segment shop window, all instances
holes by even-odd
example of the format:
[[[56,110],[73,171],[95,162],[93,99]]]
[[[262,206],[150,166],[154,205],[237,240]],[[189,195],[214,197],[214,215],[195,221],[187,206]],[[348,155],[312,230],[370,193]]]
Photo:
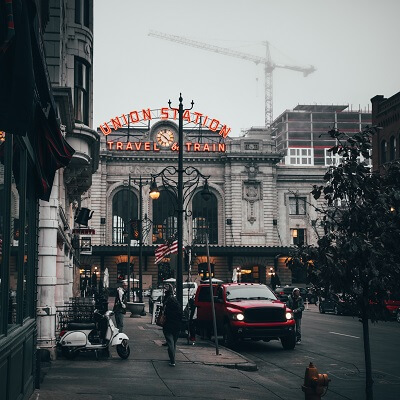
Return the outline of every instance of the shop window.
[[[207,201],[203,199],[200,191],[194,195],[192,204],[193,216],[193,238],[194,242],[204,244],[206,241],[206,234],[208,234],[209,242],[211,244],[218,244],[218,204],[216,196],[212,193]]]
[[[300,197],[296,196],[294,197],[289,197],[289,214],[292,215],[305,215],[306,213],[306,198],[304,197]]]
[[[240,268],[237,274],[237,276],[238,282],[251,283],[259,283],[261,282],[260,277],[260,267],[256,265],[254,266],[248,267],[244,267]]]
[[[207,263],[201,263],[199,264],[198,265],[198,273],[200,277],[201,280],[204,280],[209,278],[208,265]],[[214,264],[210,262],[211,277],[214,277]]]
[[[75,57],[75,68],[74,73],[75,75],[74,98],[75,120],[89,126],[89,107],[90,85],[90,67],[88,63],[82,59]]]
[[[127,189],[120,189],[114,196],[112,200],[112,244],[119,244],[128,243],[127,233],[130,233],[131,229],[130,221],[138,218],[138,198],[133,192]],[[132,235],[130,235],[130,239],[133,239]]]
[[[160,190],[160,197],[155,201],[153,201],[153,244],[165,243],[165,241],[169,240],[176,237],[177,231],[177,218],[175,214],[176,207],[173,195],[168,193],[166,190]]]

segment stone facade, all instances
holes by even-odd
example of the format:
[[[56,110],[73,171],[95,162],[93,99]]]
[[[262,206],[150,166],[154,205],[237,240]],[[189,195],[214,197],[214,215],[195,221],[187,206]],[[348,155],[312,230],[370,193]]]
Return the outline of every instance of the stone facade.
[[[211,262],[214,266],[214,276],[226,281],[231,281],[234,267],[247,272],[241,276],[245,281],[269,283],[271,271],[276,270],[281,277],[282,283],[292,283],[293,276],[284,263],[293,243],[292,230],[299,229],[306,233],[304,239],[308,244],[316,242],[317,216],[313,208],[316,204],[310,193],[314,184],[321,184],[326,166],[289,166],[282,163],[284,153],[276,151],[276,143],[267,128],[252,128],[242,137],[221,139],[216,131],[204,130],[200,133],[184,128],[184,141],[211,143],[216,140],[226,145],[225,152],[200,151],[196,152],[184,151],[184,166],[193,166],[205,175],[209,175],[209,187],[217,200],[218,230],[218,241],[210,246]],[[177,166],[177,153],[168,148],[153,148],[152,128],[130,128],[129,135],[138,143],[145,140],[150,142],[148,151],[126,150],[117,150],[116,141],[126,143],[128,131],[125,126],[106,136],[99,131],[101,138],[100,161],[98,171],[94,174],[89,207],[95,211],[90,225],[97,232],[92,237],[92,254],[82,257],[82,263],[93,272],[95,268],[102,273],[107,266],[110,276],[110,288],[115,288],[117,283],[117,265],[127,262],[127,244],[113,244],[113,220],[112,201],[116,193],[127,186],[130,174],[132,192],[139,198],[139,187],[137,181],[140,175],[148,182],[143,187],[143,214],[153,221],[155,200],[149,199],[149,185],[152,175],[158,174],[165,166]],[[143,288],[159,284],[158,266],[154,264],[155,245],[150,234],[144,240]],[[184,244],[193,245],[191,268],[192,279],[198,279],[198,266],[205,262],[205,248],[203,244],[193,244],[193,221],[190,215],[184,222]],[[305,210],[296,215],[291,215],[289,209],[289,199],[298,196],[305,202]],[[130,253],[135,279],[138,273],[138,242],[132,242]],[[156,125],[165,123],[151,120],[150,124]],[[189,273],[187,265],[183,274]],[[113,141],[112,146],[106,143]],[[190,202],[188,208],[192,211]]]

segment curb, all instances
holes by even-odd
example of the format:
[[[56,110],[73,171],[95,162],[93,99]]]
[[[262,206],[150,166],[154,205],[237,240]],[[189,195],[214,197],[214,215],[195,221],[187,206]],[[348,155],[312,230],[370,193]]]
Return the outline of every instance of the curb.
[[[209,365],[220,366],[225,367],[231,369],[236,369],[246,371],[253,371],[253,372],[258,370],[258,368],[257,364],[250,360],[246,357],[239,353],[231,349],[224,346],[219,345],[218,347],[223,349],[234,354],[239,358],[241,358],[245,361],[242,363],[225,363],[209,362],[205,362],[202,364]],[[213,344],[215,344],[211,341],[207,341],[208,343]]]

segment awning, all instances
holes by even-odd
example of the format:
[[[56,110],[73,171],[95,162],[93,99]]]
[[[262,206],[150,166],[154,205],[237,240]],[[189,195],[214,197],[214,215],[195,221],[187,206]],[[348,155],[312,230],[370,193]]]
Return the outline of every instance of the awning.
[[[0,94],[0,130],[12,135],[28,136],[32,145],[35,155],[36,178],[35,183],[39,198],[45,200],[49,199],[56,169],[67,166],[75,151],[65,140],[60,130],[55,111],[55,104],[51,90],[44,54],[42,38],[39,29],[39,22],[35,2],[31,0],[14,0],[0,3]],[[15,179],[19,181],[19,170],[16,156],[13,170]],[[4,155],[4,143],[0,148],[0,158]]]

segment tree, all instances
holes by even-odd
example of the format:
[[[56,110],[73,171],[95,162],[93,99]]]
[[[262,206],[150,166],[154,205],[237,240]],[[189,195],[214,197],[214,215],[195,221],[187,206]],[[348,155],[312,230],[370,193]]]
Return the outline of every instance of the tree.
[[[349,297],[356,303],[363,329],[364,352],[366,375],[366,400],[373,400],[373,385],[369,335],[369,320],[376,322],[386,312],[385,301],[390,293],[398,292],[400,284],[400,164],[398,160],[385,165],[380,172],[372,172],[369,166],[359,159],[370,159],[372,134],[376,134],[377,128],[368,128],[350,137],[336,130],[329,131],[330,137],[337,139],[337,145],[329,149],[333,154],[337,154],[341,160],[339,165],[329,167],[324,177],[324,186],[314,186],[312,194],[315,199],[323,202],[324,206],[317,209],[321,216],[321,225],[324,233],[318,237],[317,245],[302,246],[294,249],[288,264],[291,269],[297,266],[306,268],[310,281],[320,288],[328,288],[333,291],[340,292]]]

